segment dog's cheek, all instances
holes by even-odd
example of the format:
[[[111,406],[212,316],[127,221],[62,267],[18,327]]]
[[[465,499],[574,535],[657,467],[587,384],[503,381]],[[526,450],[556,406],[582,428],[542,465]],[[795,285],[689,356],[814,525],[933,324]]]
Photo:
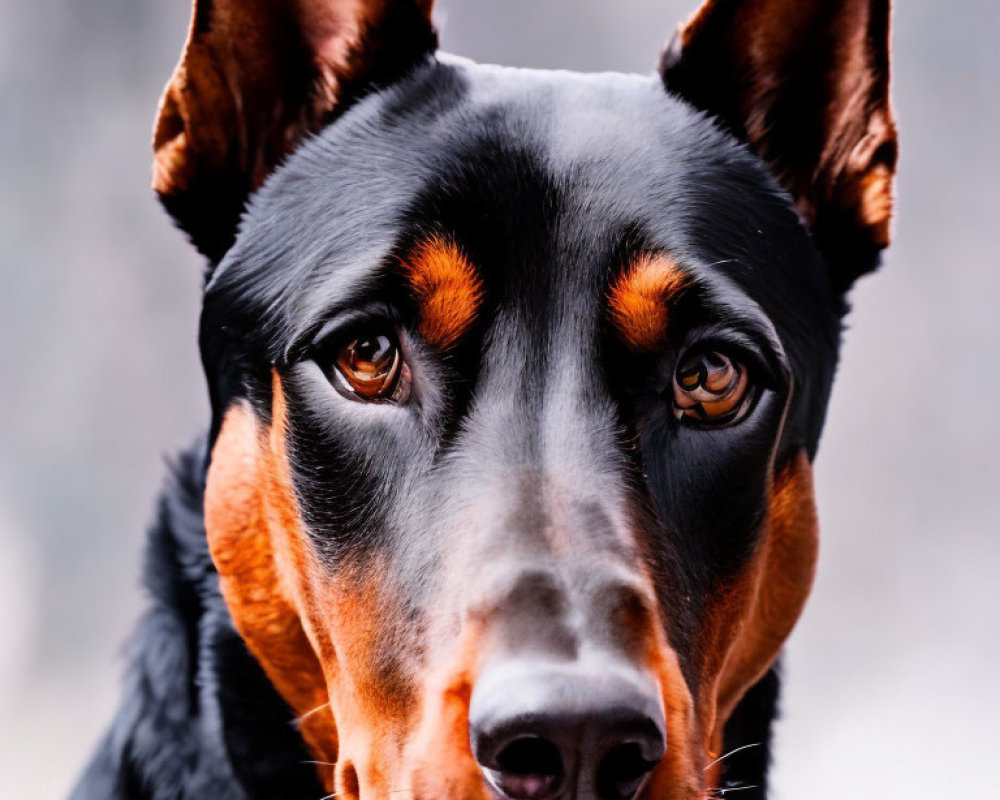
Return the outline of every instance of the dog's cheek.
[[[717,598],[708,617],[709,643],[702,646],[710,661],[703,673],[713,684],[703,686],[703,721],[705,733],[710,733],[709,750],[715,757],[719,755],[725,723],[746,691],[763,676],[776,660],[781,648],[800,615],[813,583],[818,546],[818,525],[814,496],[811,465],[805,453],[800,451],[775,475],[761,539],[753,558],[739,580]]]
[[[649,666],[659,680],[666,717],[667,735],[667,750],[663,759],[653,772],[641,797],[645,800],[686,800],[702,796],[704,770],[702,749],[696,724],[693,698],[683,675],[677,653],[669,643],[667,635],[669,625],[659,621],[646,633],[649,640],[648,656]]]
[[[336,576],[317,586],[312,603],[314,638],[335,644],[335,651],[322,659],[339,739],[337,792],[348,798],[355,797],[355,784],[364,797],[380,797],[399,790],[405,765],[401,755],[409,731],[422,710],[416,687],[419,658],[412,641],[420,627],[420,620],[407,614],[388,576],[385,560],[379,555],[370,553],[345,556],[337,567]]]
[[[276,467],[267,432],[262,429],[248,405],[236,404],[227,411],[212,453],[205,494],[205,520],[210,552],[220,576],[220,587],[237,629],[281,695],[300,719],[300,731],[307,745],[319,760],[334,761],[337,755],[337,732],[329,706],[323,671],[296,609],[295,591],[288,574],[300,568],[290,546],[295,534],[295,512],[284,489],[281,469]]]

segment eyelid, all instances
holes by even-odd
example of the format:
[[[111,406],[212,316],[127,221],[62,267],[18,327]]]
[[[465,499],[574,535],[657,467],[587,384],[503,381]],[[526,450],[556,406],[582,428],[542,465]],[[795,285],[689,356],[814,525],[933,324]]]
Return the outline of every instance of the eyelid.
[[[391,307],[383,303],[374,303],[365,306],[352,308],[322,320],[308,331],[286,351],[286,358],[289,363],[314,358],[324,350],[341,342],[362,329],[383,327],[401,333],[402,323],[399,314]]]
[[[719,325],[701,328],[690,332],[677,356],[677,362],[695,352],[718,350],[745,364],[750,371],[751,375],[762,388],[780,389],[788,385],[790,373],[783,354],[761,344],[756,336],[749,332]]]

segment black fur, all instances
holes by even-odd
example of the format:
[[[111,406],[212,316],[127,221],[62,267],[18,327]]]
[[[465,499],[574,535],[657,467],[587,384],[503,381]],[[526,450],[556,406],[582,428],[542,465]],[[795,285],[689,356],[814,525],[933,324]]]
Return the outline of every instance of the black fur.
[[[202,513],[206,451],[203,439],[179,457],[160,499],[156,519],[149,532],[144,579],[151,606],[138,625],[128,648],[129,664],[123,687],[124,703],[71,797],[75,800],[261,800],[316,800],[323,795],[309,756],[294,729],[292,716],[234,629],[218,586],[218,578],[207,548]]]
[[[407,79],[360,102],[294,154],[252,198],[237,238],[208,281],[200,340],[214,413],[209,443],[232,401],[246,397],[265,421],[269,416],[271,366],[282,374],[290,410],[289,448],[302,510],[318,552],[333,570],[344,550],[392,550],[392,542],[427,530],[420,509],[462,494],[455,460],[505,457],[531,465],[546,423],[545,400],[535,388],[576,367],[589,377],[577,419],[565,421],[564,436],[594,436],[607,456],[595,469],[613,469],[630,488],[655,554],[663,607],[671,609],[671,635],[689,679],[698,668],[692,644],[706,596],[745,564],[761,527],[769,471],[799,450],[815,453],[835,367],[843,300],[787,197],[757,158],[707,116],[665,92],[656,78],[533,73],[431,59]],[[316,800],[323,795],[286,709],[232,627],[208,553],[200,510],[207,444],[182,456],[151,533],[146,578],[152,601],[133,642],[124,704],[73,798],[298,798]],[[413,331],[413,306],[393,264],[427,231],[453,237],[482,272],[486,299],[475,328],[446,356],[414,344],[434,390],[407,416],[362,430],[322,378],[320,331],[343,328],[345,314]],[[678,424],[662,401],[663,389],[684,346],[706,330],[746,352],[763,393],[746,423],[710,433]],[[670,351],[636,360],[611,340],[600,300],[627,255],[662,249],[676,255],[697,282],[672,320]],[[726,749],[756,745],[725,761],[724,784],[758,786],[739,797],[763,797],[778,674],[773,670],[748,694],[727,728]],[[478,401],[493,392],[513,397],[516,419],[489,418]],[[424,590],[400,563],[394,574],[416,608]],[[361,480],[398,500],[392,513],[355,489]]]
[[[205,443],[202,439],[179,456],[159,500],[156,518],[148,533],[144,582],[151,604],[130,640],[122,706],[69,800],[316,800],[323,796],[311,758],[295,731],[293,717],[233,628],[218,586],[218,577],[209,556],[202,517]],[[726,727],[726,752],[747,744],[751,748],[726,758],[722,786],[759,787],[739,794],[749,800],[766,798],[772,720],[776,712],[779,680],[777,666],[745,697]]]

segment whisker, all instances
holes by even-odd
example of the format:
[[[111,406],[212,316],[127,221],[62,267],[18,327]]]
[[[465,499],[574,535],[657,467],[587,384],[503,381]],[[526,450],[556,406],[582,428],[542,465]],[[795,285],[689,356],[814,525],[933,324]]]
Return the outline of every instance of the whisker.
[[[738,747],[720,756],[707,765],[704,769],[706,771],[717,764],[737,753],[755,747],[759,747],[762,743],[753,743]]]
[[[295,726],[301,725],[302,722],[313,715],[329,707],[330,703],[328,702],[306,712],[297,718],[294,722]]]
[[[409,793],[413,794],[415,790],[405,789],[397,789],[395,790],[390,790],[385,794],[391,795],[401,793]],[[335,792],[317,799],[320,800],[332,800],[344,793]],[[304,763],[315,763],[324,764],[329,762],[301,762]]]
[[[742,791],[757,789],[757,785],[742,785],[744,786],[724,787],[715,787],[705,790],[706,792],[713,793],[711,796],[718,797],[731,793]]]

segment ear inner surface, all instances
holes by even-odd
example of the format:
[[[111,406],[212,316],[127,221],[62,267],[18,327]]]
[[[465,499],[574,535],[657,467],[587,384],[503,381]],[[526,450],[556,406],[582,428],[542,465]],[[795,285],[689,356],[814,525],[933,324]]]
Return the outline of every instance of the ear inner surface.
[[[168,210],[203,253],[216,263],[231,245],[246,198],[306,134],[313,133],[360,94],[365,85],[384,85],[401,76],[436,48],[436,36],[430,21],[432,0],[291,0],[277,3],[266,0],[195,0],[188,38],[180,60],[162,96],[154,133],[153,186]]]
[[[659,64],[665,86],[699,108],[717,116],[767,162],[795,199],[798,211],[829,260],[835,285],[845,290],[855,278],[875,267],[879,251],[888,245],[898,138],[889,99],[889,0],[830,0],[826,3],[797,0],[708,0],[666,48]]]

